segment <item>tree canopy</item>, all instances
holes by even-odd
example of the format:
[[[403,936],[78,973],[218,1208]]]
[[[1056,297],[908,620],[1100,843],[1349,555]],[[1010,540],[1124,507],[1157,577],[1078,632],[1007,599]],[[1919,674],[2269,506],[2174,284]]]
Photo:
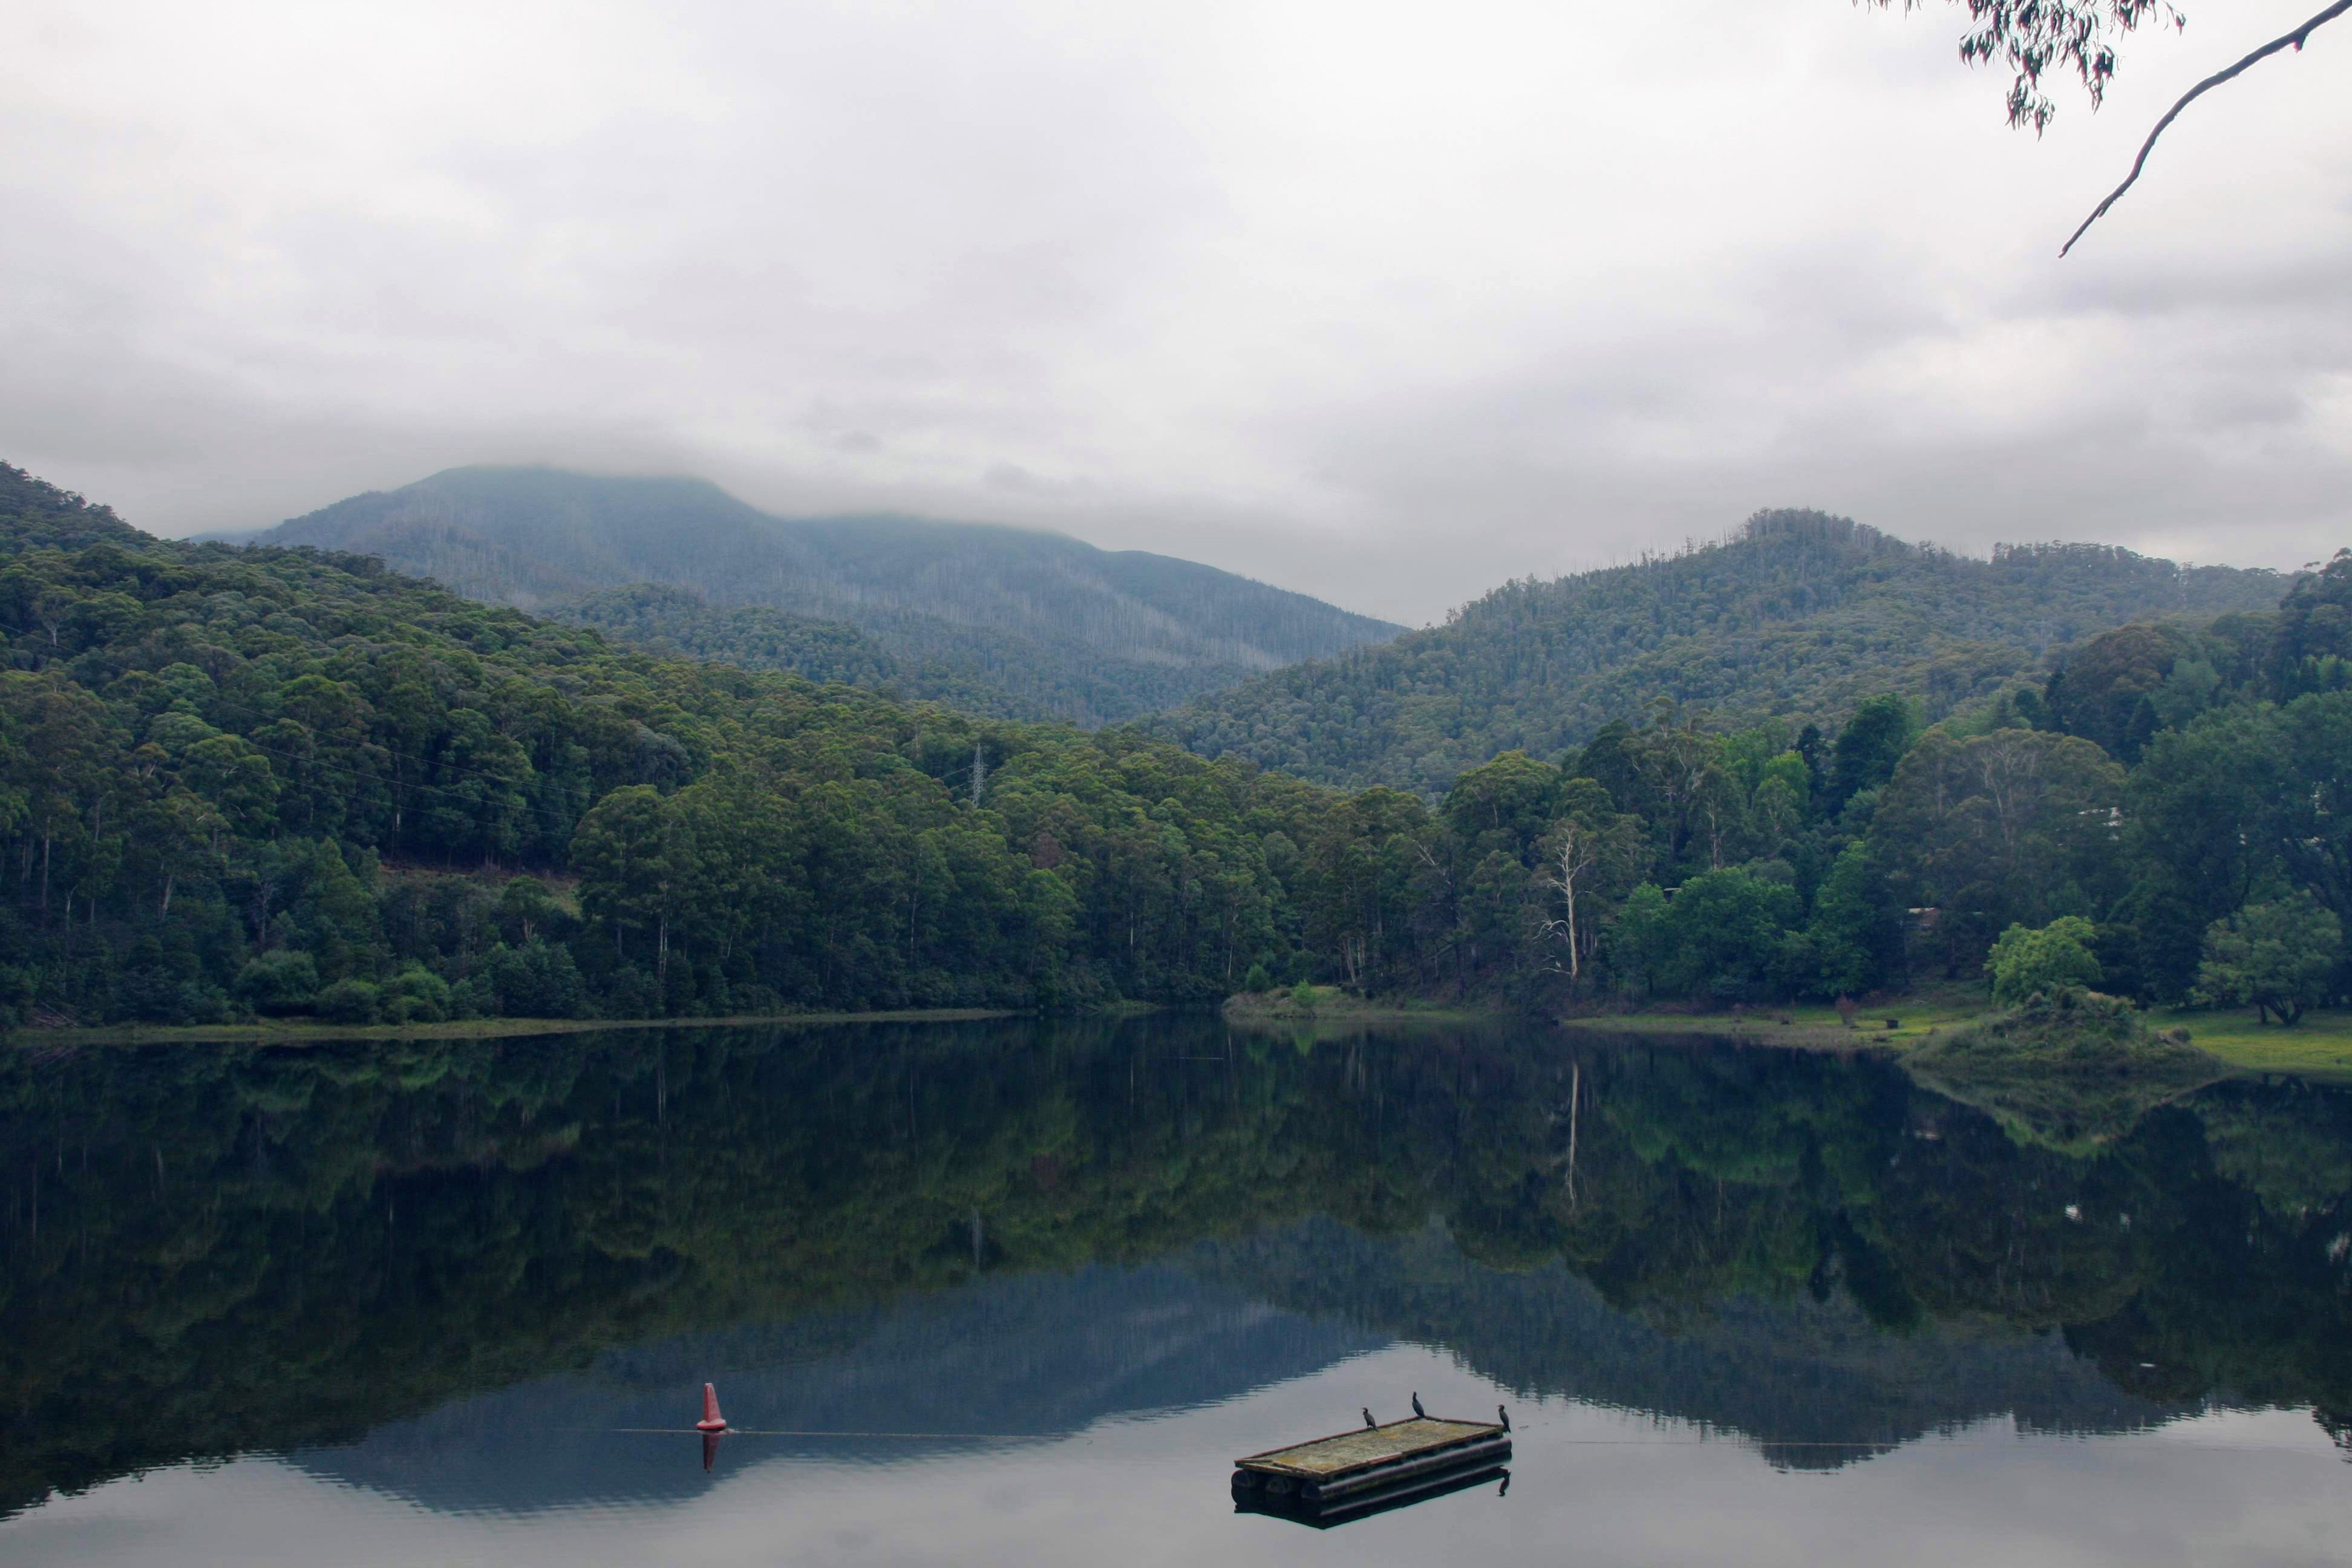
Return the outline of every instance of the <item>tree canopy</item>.
[[[1442,773],[1446,787],[1336,789],[1134,733],[1007,722],[850,688],[617,648],[594,632],[461,599],[358,556],[157,541],[11,469],[0,489],[0,1013],[16,1021],[216,1022],[266,1016],[403,1023],[487,1016],[649,1017],[914,1006],[1087,1007],[1127,999],[1208,1004],[1239,990],[1336,983],[1366,995],[1467,996],[1536,1009],[1607,1002],[1860,996],[1921,973],[1976,977],[2000,931],[2088,920],[2104,986],[2177,1002],[2195,985],[2213,922],[2301,896],[2352,920],[2352,674],[2341,637],[2352,557],[2294,580],[2276,613],[2126,628],[2083,643],[2037,687],[2012,677],[1940,711],[1853,668],[1853,706],[1814,723],[1659,700],[1601,715],[1580,748],[1499,748]],[[2316,942],[2305,1005],[2352,992],[2339,939]],[[1679,646],[1729,665],[1748,632],[1729,616]],[[2077,584],[2139,581],[2148,563],[2102,554]],[[1612,583],[1640,601],[1662,584],[1641,573]],[[1923,563],[1885,552],[1890,578]]]
[[[1636,721],[1661,697],[1737,725],[1780,718],[1793,727],[1835,728],[1874,696],[1909,699],[1915,730],[1993,696],[2057,651],[2113,628],[2159,615],[2204,617],[2274,609],[2286,583],[2271,572],[2188,566],[2095,544],[2017,545],[1980,561],[1897,540],[1853,521],[1813,512],[1759,512],[1731,538],[1641,563],[1503,585],[1439,626],[1344,655],[1292,665],[1137,724],[1142,732],[1327,783],[1444,793],[1464,771],[1515,748],[1552,762],[1616,722]]]
[[[586,624],[673,657],[716,659],[870,688],[1001,718],[1069,721],[1091,727],[1163,709],[1275,666],[1383,640],[1402,628],[1202,564],[1138,551],[1107,552],[1058,533],[898,516],[772,517],[701,479],[587,475],[532,468],[473,468],[448,470],[395,490],[352,497],[246,541],[275,548],[308,546],[379,556],[394,569],[432,578],[467,597]]]

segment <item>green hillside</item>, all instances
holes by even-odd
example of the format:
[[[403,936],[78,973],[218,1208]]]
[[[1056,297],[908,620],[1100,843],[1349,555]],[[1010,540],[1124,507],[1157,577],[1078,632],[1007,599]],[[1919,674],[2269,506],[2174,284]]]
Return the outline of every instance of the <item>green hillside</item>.
[[[973,714],[1013,719],[1036,718],[1044,704],[1024,700],[970,669],[939,658],[917,659],[894,656],[880,637],[847,622],[806,617],[760,605],[716,606],[690,590],[641,582],[559,604],[551,612],[555,619],[597,629],[612,638],[664,657],[726,663],[754,670],[791,673],[820,684],[845,684],[910,700],[938,703]]]
[[[2220,567],[2187,568],[2108,546],[2053,545],[2004,548],[1984,562],[1905,542],[1853,521],[1806,510],[1759,513],[1733,540],[1638,564],[1501,586],[1437,626],[1379,646],[1282,669],[1144,722],[1146,731],[1213,757],[1229,753],[1319,782],[1443,793],[1463,772],[1508,750],[1551,758],[1663,697],[1733,720],[1835,721],[1872,692],[1895,691],[1916,699],[1930,721],[2034,667],[2051,650],[2135,618],[2273,608],[2285,584],[2275,573]]]
[[[2122,994],[2261,1006],[2284,1018],[2351,996],[2352,552],[2293,580],[2275,611],[2129,626],[2085,639],[2050,675],[1926,729],[1914,699],[1877,690],[1830,734],[1776,716],[1729,731],[1686,710],[1612,720],[1562,764],[1513,751],[1462,775],[1440,803],[1381,786],[1348,793],[1135,733],[1000,721],[783,674],[668,658],[389,572],[368,555],[158,541],[11,468],[0,477],[0,1021],[107,1024],[681,1016],[919,1005],[1074,1007],[1129,998],[1196,1004],[1313,982],[1369,996],[1472,997],[1534,1009],[1649,1000],[1727,1004],[1866,995],[1926,972],[1965,980],[2022,926],[2062,973]],[[855,640],[804,647],[858,677]]]
[[[770,516],[699,479],[596,477],[540,468],[458,468],[389,492],[355,496],[246,541],[376,554],[398,571],[433,578],[467,597],[596,625],[683,653],[895,690],[1013,718],[1058,718],[1090,726],[1138,716],[1225,688],[1253,674],[1382,640],[1401,628],[1213,568],[1140,552],[1106,552],[1055,533],[889,516],[787,519]]]
[[[0,848],[12,870],[0,897],[0,1016],[50,1021],[191,1023],[263,1015],[418,1021],[483,1015],[572,1017],[911,1005],[1028,1005],[1130,997],[1213,1001],[1258,959],[1293,950],[1299,920],[1266,852],[1309,837],[1331,793],[1125,735],[990,721],[790,676],[666,659],[612,645],[597,633],[463,599],[360,555],[156,540],[12,468],[0,477]]]

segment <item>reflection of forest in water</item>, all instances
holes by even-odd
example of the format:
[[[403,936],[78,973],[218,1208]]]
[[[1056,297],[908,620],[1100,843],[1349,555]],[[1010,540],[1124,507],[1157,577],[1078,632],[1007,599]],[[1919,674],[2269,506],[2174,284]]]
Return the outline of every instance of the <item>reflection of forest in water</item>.
[[[1123,1410],[1222,1397],[1397,1337],[1437,1344],[1507,1387],[1615,1404],[1745,1433],[1788,1464],[1830,1463],[1955,1423],[2001,1414],[2049,1430],[2125,1430],[2216,1399],[2352,1410],[2344,1200],[2352,1191],[2352,1096],[2295,1084],[2226,1083],[2156,1110],[2090,1156],[2024,1142],[1881,1063],[1787,1053],[1484,1033],[1290,1042],[1194,1019],[1124,1023],[644,1032],[499,1041],[92,1050],[0,1058],[0,1510],[176,1458],[346,1439],[439,1407],[526,1381],[585,1372],[625,1401],[691,1378],[689,1346],[727,1336],[731,1361],[799,1368],[777,1391],[835,1420],[926,1399],[989,1415],[989,1430],[1048,1432]]]

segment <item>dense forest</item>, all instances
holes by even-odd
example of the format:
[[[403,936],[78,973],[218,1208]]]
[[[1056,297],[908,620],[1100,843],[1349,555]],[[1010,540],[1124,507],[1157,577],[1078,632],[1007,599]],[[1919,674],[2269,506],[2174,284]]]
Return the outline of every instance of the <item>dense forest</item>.
[[[796,674],[818,685],[854,685],[894,699],[939,704],[979,716],[1018,720],[1042,717],[1045,705],[1023,700],[978,674],[938,659],[910,660],[893,654],[879,639],[846,622],[809,618],[758,605],[717,606],[692,591],[653,584],[638,584],[555,604],[547,612],[551,618],[595,628],[613,640],[665,658],[726,663],[752,670]]]
[[[1173,706],[1262,671],[1385,639],[1402,628],[1203,565],[1140,552],[1106,552],[1055,533],[887,516],[794,519],[771,517],[702,480],[596,477],[536,468],[455,468],[396,490],[356,496],[245,540],[377,555],[396,570],[434,579],[465,596],[587,623],[677,653],[870,686],[999,716],[1097,725]]]
[[[2043,978],[2149,1001],[2242,1005],[2288,1022],[2352,989],[2352,551],[2293,581],[2275,612],[2126,626],[2088,639],[2037,687],[2022,684],[1929,727],[1914,699],[1894,692],[1864,698],[1833,733],[1778,720],[1728,731],[1663,700],[1637,722],[1614,720],[1559,764],[1513,751],[1462,774],[1437,805],[1378,786],[1351,795],[1310,847],[1303,928],[1318,971],[1370,991],[1490,988],[1524,996],[1757,1003],[1796,996],[1859,997],[1921,976],[1975,980],[1992,956],[2017,959],[2021,995]]]
[[[2252,1005],[2284,1020],[2350,990],[2343,937],[2352,900],[2352,554],[2294,580],[2275,611],[2129,626],[2089,639],[2041,686],[2014,685],[1935,724],[1899,691],[1864,698],[1834,731],[1776,719],[1736,730],[1669,704],[1605,725],[1561,763],[1509,752],[1466,772],[1437,800],[1378,786],[1350,795],[1126,732],[1002,722],[794,677],[667,659],[389,573],[366,556],[161,542],[12,468],[0,475],[0,619],[13,668],[0,673],[0,1005],[20,1022],[210,1022],[274,1015],[393,1023],[488,1016],[645,1017],[920,1005],[1087,1006],[1125,999],[1193,1004],[1314,979],[1371,994],[1467,995],[1530,1007],[1650,1000],[1863,996],[1921,973],[1975,979],[1999,940],[2067,979],[2143,998]]]
[[[2114,1431],[2160,1420],[2208,1399],[2352,1410],[2352,1343],[2339,1237],[2352,1190],[2352,1114],[2341,1092],[2233,1082],[2160,1109],[2088,1158],[2012,1141],[1990,1118],[1916,1087],[1893,1065],[1804,1054],[1561,1042],[1513,1033],[1294,1042],[1185,1019],[824,1030],[657,1030],[522,1040],[97,1050],[0,1060],[0,1516],[60,1489],[191,1457],[333,1443],[467,1393],[593,1364],[599,1352],[689,1333],[746,1332],[1012,1276],[1163,1259],[1291,1310],[1439,1345],[1515,1390],[1612,1403],[1789,1445],[1786,1463],[1832,1464],[1992,1414],[2042,1430]],[[1023,1430],[978,1386],[930,1389],[945,1429]]]
[[[1209,755],[1231,754],[1318,782],[1442,794],[1466,770],[1510,749],[1551,761],[1662,695],[1731,721],[1832,722],[1874,693],[1906,695],[1929,721],[1993,696],[2059,647],[2131,620],[2270,609],[2285,585],[2273,573],[2218,567],[2189,568],[2097,544],[2005,547],[1985,562],[1904,542],[1847,520],[1808,511],[1759,512],[1733,539],[1629,566],[1505,584],[1435,627],[1375,647],[1284,668],[1143,723],[1144,730]]]
[[[837,687],[618,651],[597,635],[467,601],[355,556],[152,541],[87,504],[9,470],[0,534],[16,552],[0,575],[0,615],[17,668],[0,678],[0,764],[11,889],[0,922],[0,981],[10,1005],[43,1016],[200,1020],[257,1013],[421,1019],[469,1014],[632,1016],[809,1006],[1081,1003],[1130,996],[1197,1001],[1224,995],[1253,960],[1296,945],[1265,845],[1307,836],[1325,792],[1157,743],[1055,727],[997,725]]]

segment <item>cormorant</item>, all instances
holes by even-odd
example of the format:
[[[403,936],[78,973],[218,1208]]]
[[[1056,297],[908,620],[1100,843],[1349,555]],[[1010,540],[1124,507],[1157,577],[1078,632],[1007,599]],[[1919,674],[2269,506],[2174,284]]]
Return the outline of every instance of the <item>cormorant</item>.
[[[1419,1398],[1417,1391],[1412,1394],[1411,1402],[1413,1412],[1416,1417],[1425,1417],[1426,1413]]]
[[[1361,1410],[1366,1427],[1375,1427],[1377,1424],[1368,1407],[1366,1406]]]
[[[1503,1430],[1507,1432],[1511,1431],[1511,1425],[1507,1411],[1502,1405],[1497,1405],[1499,1423]]]

